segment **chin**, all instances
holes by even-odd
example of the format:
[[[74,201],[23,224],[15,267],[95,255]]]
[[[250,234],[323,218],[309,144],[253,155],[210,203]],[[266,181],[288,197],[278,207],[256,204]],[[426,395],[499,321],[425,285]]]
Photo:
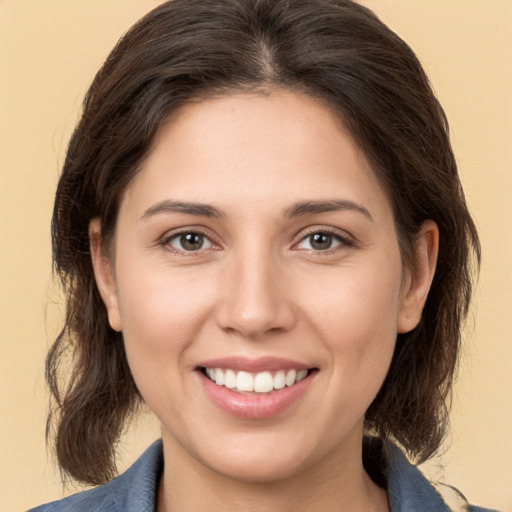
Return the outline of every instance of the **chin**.
[[[210,468],[223,477],[241,482],[253,484],[261,484],[281,481],[301,472],[305,464],[301,457],[297,456],[285,459],[281,456],[273,456],[263,457],[259,453],[258,455],[250,456],[236,460],[227,460],[224,458],[216,464],[213,460]]]
[[[265,483],[281,481],[299,473],[315,463],[308,454],[315,454],[315,458],[320,457],[318,447],[308,445],[301,436],[293,436],[293,432],[287,432],[285,436],[267,432],[267,434],[239,435],[230,436],[229,442],[223,442],[217,437],[216,446],[205,452],[197,454],[200,463],[216,473],[226,478],[248,483]]]

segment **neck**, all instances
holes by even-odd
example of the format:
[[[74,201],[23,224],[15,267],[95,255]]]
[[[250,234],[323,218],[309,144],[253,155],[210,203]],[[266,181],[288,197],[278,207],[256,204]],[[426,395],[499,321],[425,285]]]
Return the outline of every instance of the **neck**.
[[[175,441],[164,436],[164,454],[165,466],[158,493],[158,512],[195,512],[199,510],[208,510],[212,512],[260,512],[337,512],[341,510],[347,512],[364,510],[371,512],[389,512],[386,492],[375,484],[365,472],[362,462],[362,433],[357,443],[346,443],[334,450],[325,458],[287,477],[277,480],[261,482],[245,481],[220,474],[193,458]]]

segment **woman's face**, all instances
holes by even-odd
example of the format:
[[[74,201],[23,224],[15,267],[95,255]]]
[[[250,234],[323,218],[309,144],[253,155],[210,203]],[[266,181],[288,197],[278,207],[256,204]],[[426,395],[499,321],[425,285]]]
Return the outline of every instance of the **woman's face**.
[[[363,417],[385,378],[393,353],[397,332],[412,329],[409,299],[412,280],[402,265],[390,204],[363,154],[333,115],[316,100],[290,92],[277,91],[267,95],[233,95],[187,105],[162,130],[154,148],[122,199],[110,267],[94,263],[112,327],[123,332],[129,364],[141,395],[161,422],[165,451],[176,464],[194,464],[217,473],[249,481],[266,481],[292,475],[334,457],[359,455]]]

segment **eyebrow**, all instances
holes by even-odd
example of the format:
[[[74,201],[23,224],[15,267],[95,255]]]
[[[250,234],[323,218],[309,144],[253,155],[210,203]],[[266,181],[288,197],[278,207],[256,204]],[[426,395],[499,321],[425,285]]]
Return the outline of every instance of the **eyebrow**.
[[[374,220],[368,209],[361,205],[352,201],[346,200],[328,200],[324,201],[310,201],[298,202],[294,204],[285,211],[285,217],[299,217],[305,215],[316,214],[337,211],[354,211],[362,214],[372,221]]]
[[[169,200],[164,200],[157,203],[146,210],[145,210],[139,220],[154,216],[159,214],[170,213],[182,213],[191,215],[215,218],[225,217],[224,213],[220,210],[210,205],[200,203],[175,201]]]
[[[364,215],[368,218],[373,221],[373,218],[369,211],[363,206],[350,200],[327,200],[325,201],[307,201],[297,202],[285,210],[284,216],[290,218],[335,211],[355,211]],[[160,214],[171,213],[182,213],[196,216],[200,216],[214,218],[221,218],[226,216],[223,211],[213,206],[207,204],[191,202],[184,202],[169,200],[164,200],[146,209],[140,218],[140,220]]]

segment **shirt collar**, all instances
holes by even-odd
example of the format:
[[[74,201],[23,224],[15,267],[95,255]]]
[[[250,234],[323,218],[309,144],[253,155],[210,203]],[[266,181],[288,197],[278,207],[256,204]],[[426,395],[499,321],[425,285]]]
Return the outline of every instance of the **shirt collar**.
[[[373,479],[387,487],[391,512],[409,512],[413,510],[420,510],[424,512],[451,512],[449,508],[434,487],[420,471],[417,467],[411,464],[399,448],[389,441],[383,441],[378,438],[365,437],[363,456],[366,468]],[[117,483],[115,487],[115,501],[118,509],[128,512],[137,512],[155,509],[157,489],[163,468],[163,448],[161,440],[157,440],[151,445],[129,470],[116,479]]]
[[[157,493],[159,482],[163,469],[163,447],[161,439],[156,441],[148,447],[141,457],[131,466],[129,470],[122,474],[116,479],[115,494],[115,499],[117,510],[125,512],[132,512],[151,511],[155,510]]]

